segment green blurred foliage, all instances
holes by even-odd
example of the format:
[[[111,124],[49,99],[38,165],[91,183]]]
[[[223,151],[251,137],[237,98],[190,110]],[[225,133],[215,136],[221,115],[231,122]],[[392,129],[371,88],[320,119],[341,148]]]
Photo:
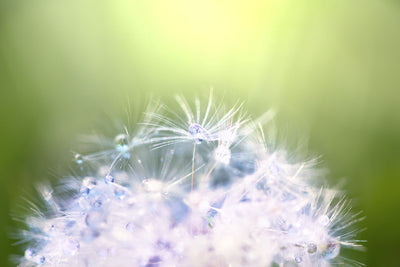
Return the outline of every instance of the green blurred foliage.
[[[124,117],[125,110],[130,107],[138,111],[150,94],[169,100],[173,93],[182,93],[190,98],[196,95],[207,95],[210,86],[229,103],[238,99],[245,100],[251,113],[259,114],[270,107],[278,108],[277,129],[287,140],[302,140],[307,137],[309,150],[315,155],[323,155],[323,166],[330,168],[330,183],[335,186],[344,176],[346,183],[343,188],[354,201],[355,210],[364,210],[367,218],[360,226],[369,228],[359,236],[368,240],[366,253],[358,253],[354,257],[370,266],[400,266],[400,229],[399,225],[400,179],[400,4],[395,1],[364,0],[234,1],[195,1],[191,0],[159,1],[57,1],[49,0],[35,1],[0,1],[0,185],[0,266],[8,266],[8,255],[21,253],[8,236],[18,227],[9,214],[18,208],[22,195],[30,197],[35,181],[59,175],[56,166],[67,165],[71,147],[78,134],[88,133],[105,114]]]

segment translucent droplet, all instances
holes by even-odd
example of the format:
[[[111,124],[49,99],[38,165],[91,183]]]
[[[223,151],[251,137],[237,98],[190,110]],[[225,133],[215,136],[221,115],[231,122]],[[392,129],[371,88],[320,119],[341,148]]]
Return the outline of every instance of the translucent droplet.
[[[322,254],[323,257],[327,259],[332,259],[336,257],[339,254],[340,250],[340,246],[337,242],[333,241],[329,241],[326,245],[321,254]]]
[[[66,255],[71,256],[75,255],[78,251],[80,247],[80,245],[78,241],[73,239],[68,239],[64,241],[62,247],[63,253]]]
[[[206,138],[205,135],[205,131],[203,127],[200,124],[194,123],[190,125],[188,130],[191,136],[199,143],[200,143]]]
[[[46,257],[42,256],[39,255],[35,257],[34,262],[39,265],[41,265],[45,263],[45,258]]]
[[[89,195],[90,191],[95,187],[97,183],[95,178],[91,177],[85,177],[82,181],[82,185],[80,190],[80,194],[83,196],[85,196]]]
[[[301,258],[303,257],[298,256],[296,257],[295,258],[295,262],[297,263],[301,263],[303,259]]]
[[[110,175],[106,175],[104,179],[105,183],[107,184],[114,183],[114,177]]]
[[[310,254],[312,254],[316,252],[317,251],[317,247],[316,244],[312,243],[309,243],[307,246],[307,252]]]
[[[41,192],[44,199],[44,200],[48,201],[47,202],[51,200],[53,192],[53,190],[49,187],[43,187]]]
[[[121,188],[116,188],[114,191],[114,195],[119,199],[121,200],[125,198],[125,190]]]
[[[90,191],[91,190],[87,187],[83,187],[80,189],[80,192],[81,196],[85,196],[84,197],[89,195]]]
[[[136,227],[135,227],[134,223],[130,222],[127,224],[126,223],[126,227],[125,227],[127,231],[132,232],[134,232]]]
[[[97,183],[96,179],[93,177],[85,177],[82,181],[82,185],[85,186],[90,187],[88,188],[93,188]]]
[[[88,229],[84,229],[81,233],[81,237],[84,242],[91,242],[95,239],[100,236],[100,233],[97,231],[92,229],[86,228]]]
[[[318,223],[323,226],[327,226],[329,224],[330,220],[328,216],[324,215],[320,216],[318,219]]]
[[[116,136],[114,140],[115,148],[116,146],[117,151],[121,152],[125,152],[127,151],[129,147],[128,142],[128,138],[126,134],[120,134]]]
[[[81,165],[83,163],[83,159],[82,155],[78,154],[75,154],[74,158],[74,162],[79,165]]]
[[[34,254],[33,250],[29,248],[25,250],[24,257],[29,260],[31,260],[33,258]]]
[[[87,225],[88,226],[95,229],[102,228],[106,226],[106,221],[104,216],[103,213],[102,213],[98,211],[92,211],[86,215],[85,221]]]

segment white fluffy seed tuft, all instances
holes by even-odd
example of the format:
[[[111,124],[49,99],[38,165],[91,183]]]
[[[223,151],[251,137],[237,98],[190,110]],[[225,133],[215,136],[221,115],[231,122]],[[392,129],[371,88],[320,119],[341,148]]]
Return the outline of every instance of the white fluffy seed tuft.
[[[19,258],[19,266],[139,266],[143,267],[182,266],[328,266],[350,262],[356,266],[361,264],[340,257],[341,249],[359,247],[358,241],[353,240],[358,231],[349,231],[348,227],[358,220],[358,215],[349,215],[349,206],[345,200],[337,197],[337,192],[316,186],[316,180],[320,175],[313,167],[313,161],[301,162],[291,162],[282,150],[267,149],[260,124],[271,117],[271,113],[267,113],[258,120],[252,121],[242,115],[241,106],[225,109],[224,105],[214,106],[212,94],[204,110],[197,99],[193,110],[183,97],[176,97],[183,112],[182,116],[166,108],[154,108],[147,111],[144,119],[132,133],[124,132],[102,142],[111,145],[108,149],[90,154],[76,154],[74,158],[79,175],[73,178],[65,178],[62,189],[58,191],[47,185],[39,187],[47,210],[38,211],[26,220],[29,229],[21,234],[21,238],[29,243],[23,257]],[[63,192],[72,192],[67,198]]]

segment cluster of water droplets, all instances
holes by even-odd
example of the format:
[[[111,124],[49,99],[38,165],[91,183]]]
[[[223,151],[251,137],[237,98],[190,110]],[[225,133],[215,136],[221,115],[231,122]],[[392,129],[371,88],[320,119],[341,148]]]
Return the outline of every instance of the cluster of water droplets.
[[[353,236],[344,232],[351,223],[350,219],[342,218],[341,214],[347,212],[345,202],[336,199],[336,192],[313,185],[319,173],[313,169],[313,161],[301,162],[290,162],[285,151],[269,148],[250,120],[233,123],[233,117],[228,120],[231,127],[207,129],[198,123],[188,120],[186,127],[186,135],[178,128],[174,132],[150,115],[142,126],[147,129],[134,131],[130,135],[122,132],[104,143],[113,145],[95,154],[74,154],[73,160],[79,176],[64,179],[62,192],[69,192],[67,196],[47,187],[41,190],[47,210],[35,214],[27,219],[28,231],[24,232],[22,238],[28,240],[30,245],[20,259],[20,266],[139,266],[143,267],[172,266],[327,266],[344,261],[338,255],[344,246],[358,246],[349,239]],[[212,117],[224,119],[224,114],[219,111],[207,108],[207,112],[220,112]],[[168,121],[168,126],[175,125]]]

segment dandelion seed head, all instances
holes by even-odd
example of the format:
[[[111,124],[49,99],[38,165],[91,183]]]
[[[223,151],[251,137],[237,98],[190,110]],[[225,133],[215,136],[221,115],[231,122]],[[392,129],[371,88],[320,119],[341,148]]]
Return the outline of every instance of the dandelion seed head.
[[[253,121],[242,114],[240,105],[229,109],[222,105],[214,105],[212,93],[205,107],[197,99],[192,106],[183,97],[176,97],[183,114],[176,113],[166,108],[148,107],[141,123],[131,132],[127,130],[103,142],[104,149],[93,153],[75,154],[72,159],[79,170],[77,177],[63,178],[61,186],[53,188],[48,185],[39,185],[38,189],[45,203],[43,208],[33,207],[33,212],[26,220],[28,230],[21,232],[21,239],[29,244],[19,261],[20,267],[35,266],[219,266],[317,266],[328,266],[343,263],[342,250],[360,245],[354,241],[357,231],[346,230],[360,219],[350,212],[348,203],[333,190],[319,187],[315,181],[321,176],[312,161],[292,161],[285,150],[267,147],[264,133],[256,128],[272,116],[268,113]]]

